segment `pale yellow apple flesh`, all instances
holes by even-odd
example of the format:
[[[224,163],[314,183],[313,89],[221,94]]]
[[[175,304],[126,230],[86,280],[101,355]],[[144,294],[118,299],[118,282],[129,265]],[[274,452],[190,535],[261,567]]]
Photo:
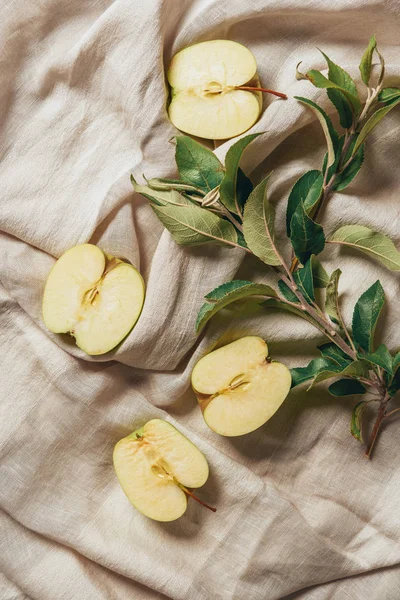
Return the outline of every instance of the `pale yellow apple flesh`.
[[[197,488],[203,485],[207,480],[209,472],[207,461],[198,448],[169,423],[160,419],[153,419],[141,428],[118,442],[115,447],[113,455],[114,468],[121,486],[129,500],[140,512],[152,519],[159,521],[173,521],[182,516],[187,509],[187,494],[192,495],[188,488]]]
[[[47,328],[55,333],[69,333],[75,337],[77,345],[89,355],[99,355],[110,351],[124,339],[138,319],[144,302],[145,290],[143,279],[137,270],[131,265],[104,253],[97,246],[90,244],[82,244],[69,249],[56,262],[49,275],[45,286],[42,309],[44,322]]]
[[[210,139],[224,139],[236,136],[248,130],[257,121],[262,109],[261,92],[234,89],[240,86],[246,85],[258,87],[259,83],[256,61],[253,55],[244,45],[228,40],[214,40],[193,45],[178,52],[172,59],[167,75],[172,91],[172,99],[168,110],[171,121],[180,130],[195,136]]]
[[[214,351],[202,358],[196,365],[192,373],[192,386],[198,398],[206,424],[218,434],[226,436],[237,436],[246,434],[258,428],[271,418],[284,401],[291,387],[291,377],[289,369],[280,362],[271,362],[268,358],[268,347],[263,339],[253,336],[247,336]]]

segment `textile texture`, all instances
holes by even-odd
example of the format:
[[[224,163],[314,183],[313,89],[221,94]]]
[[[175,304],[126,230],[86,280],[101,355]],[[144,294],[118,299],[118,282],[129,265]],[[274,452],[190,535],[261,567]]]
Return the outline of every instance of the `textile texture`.
[[[206,292],[236,276],[270,283],[274,277],[263,264],[235,249],[178,247],[161,225],[144,199],[133,192],[128,176],[176,177],[172,138],[177,132],[166,116],[165,69],[174,53],[193,42],[225,38],[246,44],[256,56],[262,83],[289,95],[288,101],[264,97],[264,112],[251,132],[265,132],[246,150],[243,167],[255,182],[272,170],[271,200],[277,208],[278,235],[284,236],[284,208],[290,188],[303,171],[320,167],[324,153],[324,137],[312,113],[294,99],[295,94],[317,100],[332,114],[325,92],[295,78],[296,63],[303,61],[302,69],[325,68],[319,47],[361,83],[357,64],[373,32],[387,61],[387,84],[400,85],[399,0],[106,0],[3,0],[0,9],[0,124],[1,128],[0,201],[0,508],[0,599],[5,600],[150,600],[168,598],[176,600],[362,600],[398,600],[400,593],[400,525],[398,503],[400,484],[397,463],[400,429],[395,419],[387,424],[372,463],[363,458],[361,446],[348,434],[352,400],[329,397],[324,387],[293,392],[268,424],[250,435],[231,439],[218,436],[206,427],[190,387],[191,368],[206,351],[249,333],[268,339],[271,355],[291,366],[305,365],[322,339],[311,326],[292,315],[235,313],[217,318],[199,338],[195,333],[195,319]],[[148,290],[140,321],[117,351],[98,357],[88,357],[71,342],[46,330],[41,319],[41,301],[45,280],[56,259],[72,245],[93,242],[107,252],[130,260],[142,273]],[[218,507],[216,515],[191,502],[185,515],[176,522],[163,524],[145,518],[130,505],[118,484],[112,465],[112,449],[117,440],[156,416],[168,420],[200,447],[210,464],[210,479],[201,491],[202,499]],[[343,192],[334,194],[324,213],[327,233],[342,224],[358,222],[388,234],[400,244],[399,194],[400,112],[395,109],[370,138],[361,175]],[[329,248],[323,255],[328,272],[340,266],[345,318],[349,321],[356,298],[379,277],[389,300],[378,334],[393,351],[399,347],[399,276],[354,252]],[[219,146],[215,152],[222,160],[231,142]]]

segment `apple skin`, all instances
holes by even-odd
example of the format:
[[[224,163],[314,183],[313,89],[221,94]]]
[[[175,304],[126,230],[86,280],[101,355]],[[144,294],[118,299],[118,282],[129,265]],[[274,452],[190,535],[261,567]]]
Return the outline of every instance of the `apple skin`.
[[[47,278],[43,294],[42,313],[44,323],[48,329],[54,333],[68,333],[74,337],[78,346],[89,355],[100,355],[110,351],[123,341],[138,320],[144,303],[145,285],[140,273],[130,264],[107,254],[93,244],[80,244],[69,249],[56,261]]]
[[[245,46],[230,40],[213,40],[199,43],[183,49],[174,56],[170,64],[167,75],[171,90],[171,100],[168,110],[169,118],[179,130],[201,138],[218,140],[231,138],[240,135],[252,127],[258,119],[262,110],[262,94],[258,91],[241,90],[236,88],[242,86],[260,87],[255,57]]]
[[[154,520],[164,522],[173,521],[181,517],[187,509],[188,497],[191,493],[187,488],[198,488],[206,483],[209,473],[208,464],[204,456],[196,446],[170,423],[160,419],[152,419],[143,426],[119,441],[114,448],[113,463],[120,484],[128,499],[135,508],[144,515]],[[161,472],[165,468],[165,473]]]
[[[291,375],[289,369],[281,363],[273,361],[268,357],[268,347],[264,340],[255,336],[246,336],[208,354],[198,361],[192,372],[192,387],[197,397],[206,423],[215,433],[229,437],[244,435],[257,429],[266,423],[277,411],[285,399],[291,388]]]

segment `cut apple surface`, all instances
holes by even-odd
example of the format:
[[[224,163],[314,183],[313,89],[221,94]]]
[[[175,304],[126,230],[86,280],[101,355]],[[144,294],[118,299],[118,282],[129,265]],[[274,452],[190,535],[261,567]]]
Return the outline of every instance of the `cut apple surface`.
[[[172,59],[168,72],[168,80],[171,87],[172,100],[169,106],[169,116],[173,124],[182,131],[199,137],[211,139],[224,139],[236,136],[246,131],[257,121],[262,109],[261,92],[236,89],[241,86],[258,87],[259,83],[256,60],[251,52],[244,46],[231,40],[214,40],[196,44],[180,51]]]
[[[47,328],[55,333],[69,333],[75,337],[77,345],[89,355],[99,355],[110,351],[124,339],[138,319],[144,302],[145,288],[142,277],[133,266],[116,258],[107,255],[97,246],[90,244],[82,244],[69,249],[56,262],[49,275],[45,286],[42,309],[44,322]]]
[[[221,435],[228,436],[237,436],[246,434],[262,426],[278,409],[286,398],[291,386],[291,374],[286,366],[278,362],[271,362],[268,358],[268,347],[263,339],[249,335],[208,354],[197,363],[192,373],[192,385],[201,407],[205,421],[212,430]]]
[[[173,521],[182,516],[187,509],[187,500],[188,494],[208,508],[215,510],[199,500],[188,488],[197,488],[203,485],[207,480],[209,472],[207,461],[198,448],[169,423],[160,419],[153,419],[141,428],[119,441],[115,447],[113,457],[114,467],[121,486],[129,500],[140,512],[152,519],[159,521]]]

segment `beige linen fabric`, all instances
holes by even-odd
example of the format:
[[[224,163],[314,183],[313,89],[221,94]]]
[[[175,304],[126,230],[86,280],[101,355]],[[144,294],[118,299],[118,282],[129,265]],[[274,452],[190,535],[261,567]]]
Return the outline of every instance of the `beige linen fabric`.
[[[266,337],[273,355],[291,365],[305,364],[321,340],[312,328],[289,316],[276,315],[221,317],[198,339],[194,332],[195,317],[206,292],[235,276],[271,281],[271,273],[255,260],[244,260],[241,251],[218,248],[180,249],[165,232],[144,200],[132,192],[128,176],[174,176],[174,149],[168,142],[176,131],[167,119],[163,67],[177,50],[196,41],[226,37],[248,45],[256,56],[263,83],[292,95],[305,95],[319,100],[332,113],[323,93],[294,78],[295,66],[302,59],[304,68],[324,68],[318,45],[359,80],[358,61],[373,31],[387,60],[387,82],[400,84],[399,0],[168,0],[2,0],[0,11],[1,202],[0,207],[0,335],[1,343],[0,494],[1,512],[0,561],[0,599],[5,600],[114,600],[170,598],[177,600],[328,600],[397,600],[400,596],[399,423],[388,423],[371,464],[348,433],[352,399],[333,399],[321,388],[293,393],[270,423],[255,433],[235,440],[216,436],[205,426],[188,383],[193,362],[215,345],[251,333]],[[89,241],[99,244],[106,252],[127,257],[141,270],[147,285],[146,303],[138,324],[117,352],[90,359],[73,344],[46,331],[41,320],[41,299],[45,279],[57,256],[73,245]],[[215,515],[190,502],[186,515],[176,523],[160,524],[146,519],[133,509],[118,486],[112,467],[112,447],[117,440],[152,417],[167,418],[200,447],[210,463],[211,476],[200,495],[219,508]],[[246,152],[245,165],[255,181],[271,170],[275,171],[271,192],[283,236],[283,210],[290,186],[306,169],[319,167],[323,154],[323,137],[311,114],[292,98],[285,102],[265,98],[265,111],[253,130],[266,132]],[[363,174],[343,193],[336,193],[325,212],[327,232],[339,224],[361,222],[399,239],[399,191],[400,113],[394,110],[369,142]],[[379,332],[393,350],[399,347],[398,276],[351,252],[328,249],[325,254],[329,271],[339,266],[343,269],[342,291],[347,319],[358,296],[379,277],[390,301]],[[231,141],[216,150],[222,159]]]

